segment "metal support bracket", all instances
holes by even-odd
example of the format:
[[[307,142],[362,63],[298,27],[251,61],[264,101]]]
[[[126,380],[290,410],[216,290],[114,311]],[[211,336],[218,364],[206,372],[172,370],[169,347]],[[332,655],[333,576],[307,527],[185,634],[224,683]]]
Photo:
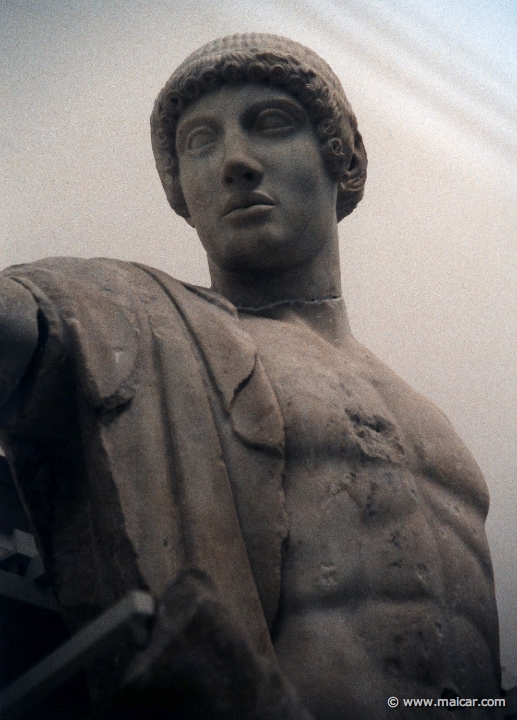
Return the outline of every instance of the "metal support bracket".
[[[0,718],[12,718],[28,710],[49,693],[74,675],[103,652],[112,637],[123,628],[129,628],[137,645],[144,646],[149,638],[149,622],[154,615],[155,605],[153,597],[146,592],[134,590],[115,605],[106,611],[26,673],[0,692]]]

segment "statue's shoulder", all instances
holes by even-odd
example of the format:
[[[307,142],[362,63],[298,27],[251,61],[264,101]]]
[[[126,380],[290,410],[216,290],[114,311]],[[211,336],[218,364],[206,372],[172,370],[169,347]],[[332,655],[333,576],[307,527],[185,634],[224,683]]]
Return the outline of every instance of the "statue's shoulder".
[[[406,381],[370,350],[352,337],[347,348],[347,357],[354,365],[359,375],[372,386],[382,398],[391,411],[400,417],[402,421],[409,419],[412,423],[417,415],[419,419],[427,416],[430,422],[445,426],[452,431],[452,426],[444,413],[428,398],[416,390]]]
[[[181,281],[176,279],[164,272],[136,262],[134,266],[146,273],[162,286],[169,294],[181,296],[184,301],[188,302],[194,299],[207,302],[215,308],[222,310],[226,313],[230,314],[233,318],[237,318],[238,314],[237,310],[233,304],[220,294],[213,290]]]
[[[13,278],[45,293],[53,300],[62,304],[68,301],[95,302],[95,298],[102,296],[110,298],[112,302],[133,305],[141,300],[145,302],[151,293],[159,288],[169,296],[185,303],[209,303],[213,307],[236,317],[237,313],[233,305],[222,296],[210,289],[192,285],[175,278],[161,270],[138,263],[106,258],[49,257],[34,262],[12,266],[1,272],[4,276]]]
[[[401,433],[407,453],[406,460],[419,472],[429,473],[435,478],[442,478],[445,485],[450,489],[459,490],[475,501],[476,506],[486,513],[488,505],[488,495],[485,481],[475,460],[442,410],[431,400],[416,390],[363,345],[353,339],[347,354],[359,373],[379,395],[388,411],[394,418]]]
[[[127,401],[134,393],[132,378],[140,374],[152,350],[152,333],[158,333],[162,341],[171,344],[176,338],[193,336],[206,347],[206,353],[215,368],[215,374],[226,356],[213,337],[225,339],[223,351],[229,346],[249,360],[245,371],[249,373],[254,361],[253,354],[236,334],[232,314],[236,312],[232,305],[219,295],[207,289],[188,285],[159,270],[139,264],[104,258],[89,259],[66,257],[53,257],[9,268],[3,272],[31,291],[45,320],[46,345],[45,356],[48,365],[53,367],[61,358],[72,357],[88,402],[97,407],[110,407],[117,402]],[[228,373],[223,367],[220,374],[225,378]]]
[[[4,270],[2,274],[22,280],[26,279],[41,287],[47,288],[56,287],[69,291],[76,296],[79,288],[83,291],[87,289],[112,292],[125,286],[131,287],[137,277],[142,276],[142,270],[135,263],[108,258],[80,258],[68,257],[51,257],[42,259],[29,263],[12,266]],[[139,284],[133,285],[137,291]]]

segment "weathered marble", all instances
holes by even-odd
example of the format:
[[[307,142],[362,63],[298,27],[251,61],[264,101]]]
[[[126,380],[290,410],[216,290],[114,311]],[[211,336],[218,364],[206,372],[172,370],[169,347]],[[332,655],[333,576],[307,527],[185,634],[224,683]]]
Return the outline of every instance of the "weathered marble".
[[[186,717],[291,720],[380,720],[384,718],[451,717],[447,708],[388,708],[387,697],[499,697],[500,679],[497,618],[491,562],[484,527],[488,506],[488,489],[475,462],[441,412],[401,380],[352,337],[341,293],[337,225],[360,201],[366,176],[366,155],[354,116],[335,75],[317,55],[289,40],[262,34],[221,39],[197,51],[178,68],[159,96],[151,120],[156,162],[170,205],[195,228],[208,255],[212,289],[194,288],[146,266],[109,260],[50,259],[8,269],[0,276],[0,433],[66,621],[73,630],[135,588],[151,590],[160,607],[149,646],[143,651],[122,640],[89,674],[96,711],[109,717]],[[498,717],[497,710],[458,709],[460,718]]]

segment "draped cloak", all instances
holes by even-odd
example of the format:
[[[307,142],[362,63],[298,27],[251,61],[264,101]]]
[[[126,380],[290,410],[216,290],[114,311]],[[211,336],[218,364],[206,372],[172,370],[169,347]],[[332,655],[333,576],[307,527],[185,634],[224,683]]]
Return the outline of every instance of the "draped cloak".
[[[161,272],[141,265],[106,259],[53,258],[3,271],[31,292],[39,306],[40,340],[25,377],[0,414],[0,440],[9,460],[66,621],[73,631],[133,589],[147,589],[157,598],[184,567],[195,567],[209,574],[231,614],[244,628],[256,652],[271,656],[273,651],[269,632],[278,610],[282,546],[288,530],[282,487],[284,432],[280,408],[251,338],[238,327],[236,309],[218,293],[184,284]]]

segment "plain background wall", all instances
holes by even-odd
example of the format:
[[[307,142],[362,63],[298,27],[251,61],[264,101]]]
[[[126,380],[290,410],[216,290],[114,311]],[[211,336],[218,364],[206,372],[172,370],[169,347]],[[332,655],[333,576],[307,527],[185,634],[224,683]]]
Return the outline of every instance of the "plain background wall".
[[[517,306],[516,191],[517,160],[512,95],[515,91],[517,9],[512,0],[344,1],[288,0],[282,3],[260,0],[196,2],[120,0],[20,0],[0,2],[1,218],[0,267],[51,255],[103,256],[142,261],[195,284],[209,284],[204,254],[193,231],[169,209],[154,168],[149,139],[148,120],[154,98],[176,65],[201,43],[230,32],[268,31],[291,36],[319,52],[338,73],[357,115],[370,160],[366,197],[355,212],[340,224],[343,286],[354,334],[414,386],[442,407],[477,459],[488,481],[492,501],[488,524],[500,612],[505,687],[517,684],[517,596],[516,525],[517,497],[516,340]]]

